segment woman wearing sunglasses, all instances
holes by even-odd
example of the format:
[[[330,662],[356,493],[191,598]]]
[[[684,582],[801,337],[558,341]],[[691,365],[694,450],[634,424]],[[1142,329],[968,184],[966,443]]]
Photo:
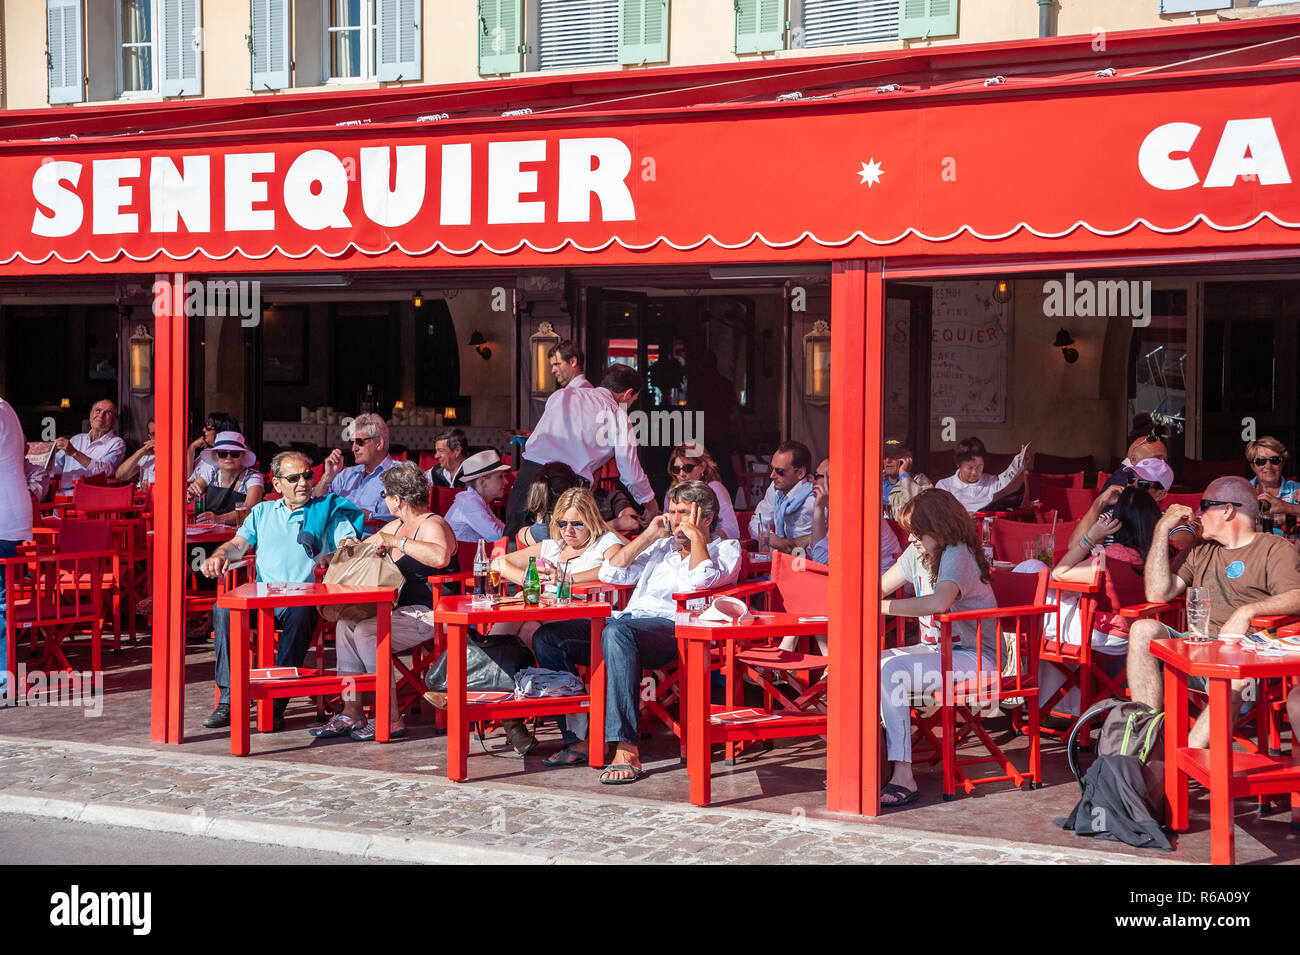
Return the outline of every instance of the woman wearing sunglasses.
[[[703,445],[687,442],[675,447],[670,455],[668,469],[671,480],[670,488],[687,481],[701,481],[709,485],[717,497],[719,506],[718,518],[715,524],[718,534],[725,539],[740,540],[740,532],[730,493],[721,481],[719,469]],[[667,498],[665,494],[664,511],[667,512]]]
[[[1300,516],[1300,505],[1297,501],[1297,496],[1300,492],[1300,482],[1285,478],[1281,475],[1288,456],[1286,448],[1277,438],[1268,435],[1257,438],[1246,446],[1245,455],[1256,475],[1251,482],[1255,487],[1258,500],[1270,504],[1270,514],[1275,518],[1274,533],[1283,534],[1281,518],[1291,515]]]
[[[203,500],[203,509],[198,519],[201,523],[212,523],[238,526],[243,520],[242,512],[250,509],[262,499],[265,491],[264,479],[256,467],[256,456],[246,445],[243,435],[235,431],[223,431],[216,436],[213,446],[203,451],[200,457],[199,475],[187,488],[187,497],[193,501]]]

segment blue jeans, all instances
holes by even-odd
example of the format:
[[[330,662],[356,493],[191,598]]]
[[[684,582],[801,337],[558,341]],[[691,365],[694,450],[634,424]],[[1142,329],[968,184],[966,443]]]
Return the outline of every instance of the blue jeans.
[[[605,742],[639,743],[639,693],[642,670],[662,667],[678,659],[674,620],[667,618],[648,618],[624,617],[609,620],[602,631],[602,649],[606,674],[606,709]],[[533,650],[540,667],[573,672],[575,664],[590,664],[589,624],[581,622],[582,632],[572,625],[550,624],[539,628],[533,638]]]
[[[303,662],[312,640],[317,614],[314,607],[278,608],[274,613],[275,625],[281,632],[277,650],[275,665],[299,667]],[[213,611],[215,666],[215,682],[220,692],[219,703],[226,704],[230,703],[230,669],[229,660],[230,610],[216,606]]]
[[[0,567],[0,686],[4,686],[8,681],[9,677],[8,668],[8,649],[6,635],[6,570]],[[0,559],[16,556],[16,549],[19,542],[12,540],[0,540]]]

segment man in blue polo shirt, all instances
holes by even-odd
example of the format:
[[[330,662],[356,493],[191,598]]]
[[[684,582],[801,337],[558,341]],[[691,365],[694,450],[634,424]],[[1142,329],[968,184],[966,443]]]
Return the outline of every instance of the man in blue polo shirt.
[[[364,516],[357,507],[335,494],[312,497],[312,462],[297,451],[277,454],[271,462],[273,488],[283,496],[274,501],[263,501],[253,507],[234,538],[216,550],[203,566],[204,575],[214,578],[224,573],[230,563],[240,559],[255,546],[257,581],[271,583],[305,583],[314,581],[315,557],[336,550],[343,541],[362,535]],[[312,607],[288,607],[275,610],[276,626],[281,632],[275,665],[300,667],[310,644],[317,611]],[[211,729],[230,725],[229,646],[229,611],[218,606],[213,612],[215,660],[215,680],[220,692],[218,705],[202,725]],[[281,729],[288,699],[274,700],[274,729]]]
[[[366,512],[368,517],[386,519],[391,517],[383,497],[382,475],[396,463],[389,453],[389,430],[383,418],[377,414],[365,413],[357,417],[349,427],[356,465],[344,469],[342,453],[336,448],[325,460],[320,484],[313,489],[313,496],[321,497],[330,492],[339,495]]]

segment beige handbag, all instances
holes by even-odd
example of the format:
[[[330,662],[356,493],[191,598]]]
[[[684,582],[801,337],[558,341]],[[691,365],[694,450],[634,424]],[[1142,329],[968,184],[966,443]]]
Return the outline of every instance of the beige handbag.
[[[346,541],[335,552],[323,580],[325,584],[361,587],[396,587],[399,593],[405,577],[390,556],[388,547],[367,545],[357,541]],[[321,606],[319,611],[324,619],[336,622],[340,620],[354,622],[375,616],[377,612],[375,603],[359,603]]]

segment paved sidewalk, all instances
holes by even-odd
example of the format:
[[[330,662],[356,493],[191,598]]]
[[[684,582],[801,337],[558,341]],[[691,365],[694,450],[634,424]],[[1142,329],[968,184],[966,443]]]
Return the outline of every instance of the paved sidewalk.
[[[318,765],[172,753],[140,747],[38,742],[0,736],[0,810],[151,830],[367,855],[396,861],[551,864],[712,862],[836,864],[869,863],[959,864],[963,863],[1110,864],[1175,862],[1168,855],[1058,848],[986,839],[946,836],[865,822],[806,818],[800,811],[784,817],[760,811],[672,806],[638,798],[611,786],[597,797],[497,784],[453,784],[436,775],[324,768]]]

